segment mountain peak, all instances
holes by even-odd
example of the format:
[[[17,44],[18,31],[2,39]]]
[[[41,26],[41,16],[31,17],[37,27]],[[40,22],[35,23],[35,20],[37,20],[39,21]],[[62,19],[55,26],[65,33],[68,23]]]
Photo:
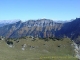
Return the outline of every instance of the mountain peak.
[[[15,23],[22,23],[22,21],[20,20]]]

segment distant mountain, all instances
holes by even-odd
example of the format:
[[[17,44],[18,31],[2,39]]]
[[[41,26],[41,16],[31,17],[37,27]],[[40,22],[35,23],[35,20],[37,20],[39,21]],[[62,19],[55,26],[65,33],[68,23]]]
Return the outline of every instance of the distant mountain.
[[[60,20],[55,22],[60,23],[64,23],[71,22],[66,20],[67,21],[62,21]]]
[[[12,24],[20,20],[0,20],[0,27],[3,27],[5,25]]]
[[[8,24],[2,24],[1,22],[0,27],[4,27],[2,26],[6,25]]]
[[[14,23],[18,21],[21,21],[19,20],[0,20],[0,25],[2,23],[3,24],[7,23],[11,24]]]
[[[43,38],[48,37],[65,37],[63,36],[69,37],[73,39],[76,39],[80,34],[80,18],[76,18],[76,19],[69,22],[64,23],[62,22],[56,22],[52,20],[48,19],[43,19],[33,20],[29,20],[25,22],[19,21],[15,23],[3,26],[4,27],[0,27],[0,36],[4,36],[8,38],[18,38],[24,36],[28,36],[41,37]]]

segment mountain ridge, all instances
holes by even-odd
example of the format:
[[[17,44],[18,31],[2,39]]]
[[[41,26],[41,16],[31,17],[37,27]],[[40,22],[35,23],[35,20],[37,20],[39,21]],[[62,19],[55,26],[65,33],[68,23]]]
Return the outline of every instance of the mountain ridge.
[[[80,34],[79,35],[80,31],[79,33],[80,27],[79,29],[80,23],[79,25],[80,21],[80,18],[76,18],[76,19],[69,22],[63,23],[59,23],[49,19],[43,19],[33,20],[29,20],[24,22],[20,21],[17,22],[12,24],[6,25],[4,27],[0,27],[0,36],[3,36],[7,38],[18,38],[24,36],[31,36],[44,38],[47,37],[62,37],[66,36],[73,39],[77,38]]]

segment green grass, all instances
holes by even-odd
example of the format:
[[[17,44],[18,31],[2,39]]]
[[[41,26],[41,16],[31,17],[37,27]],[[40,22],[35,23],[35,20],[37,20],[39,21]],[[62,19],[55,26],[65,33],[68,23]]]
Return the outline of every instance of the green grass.
[[[13,40],[13,43],[14,47],[10,48],[6,43],[5,41],[0,40],[0,60],[79,60],[73,56],[76,54],[74,54],[73,47],[71,47],[71,45],[72,41],[70,39],[66,38],[63,39],[63,41],[59,40],[61,41],[55,40],[57,41],[52,41],[50,38],[49,41],[45,41],[42,39],[38,39],[37,37],[35,41],[32,41],[32,38],[27,37],[24,39],[19,39],[19,41],[17,44],[16,41]],[[25,50],[24,51],[21,49],[23,44],[26,44]],[[31,46],[35,48],[33,48],[29,47]]]

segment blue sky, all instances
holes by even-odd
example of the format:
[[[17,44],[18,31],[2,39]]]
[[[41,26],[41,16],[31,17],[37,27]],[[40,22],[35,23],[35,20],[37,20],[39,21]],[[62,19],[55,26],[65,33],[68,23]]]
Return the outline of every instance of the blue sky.
[[[44,17],[49,19],[58,20],[66,20],[75,19],[76,17],[80,17],[80,0],[0,0],[0,20],[10,20],[19,19],[23,20],[36,19],[44,18]]]

